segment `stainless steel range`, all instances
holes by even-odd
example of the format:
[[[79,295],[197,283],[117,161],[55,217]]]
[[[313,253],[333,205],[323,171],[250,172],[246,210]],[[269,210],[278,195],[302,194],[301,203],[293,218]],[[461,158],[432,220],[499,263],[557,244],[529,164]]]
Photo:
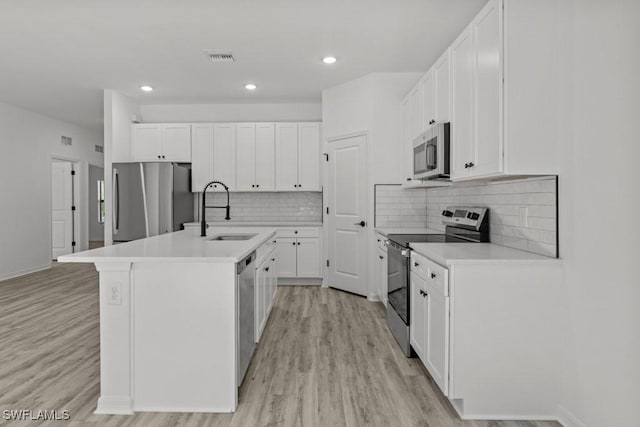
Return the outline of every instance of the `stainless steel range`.
[[[410,294],[409,290],[410,274],[410,243],[474,243],[489,242],[489,215],[488,208],[482,207],[449,207],[441,212],[442,222],[446,227],[445,234],[389,234],[385,242],[388,252],[388,270],[387,285],[388,289],[387,322],[390,329],[407,357],[412,357],[409,334],[410,322]]]

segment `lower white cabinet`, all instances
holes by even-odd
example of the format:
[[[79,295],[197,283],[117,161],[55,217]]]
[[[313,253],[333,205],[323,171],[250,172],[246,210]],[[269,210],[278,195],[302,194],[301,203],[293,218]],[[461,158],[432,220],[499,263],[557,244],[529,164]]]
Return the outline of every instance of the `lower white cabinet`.
[[[320,231],[317,227],[301,227],[299,228],[293,228],[279,229],[277,234],[278,248],[277,277],[288,278],[315,278],[322,277],[320,265],[321,246]]]
[[[384,248],[377,247],[376,252],[376,269],[377,277],[376,281],[377,285],[377,292],[381,300],[386,308],[387,302],[387,277],[388,267],[387,252]]]
[[[266,325],[273,303],[277,291],[276,262],[276,250],[272,247],[256,268],[255,283],[255,342],[259,342],[261,336]]]
[[[410,343],[436,383],[447,397],[448,396],[449,386],[449,319],[448,274],[447,270],[424,258],[412,253],[410,288],[411,303],[410,312]]]

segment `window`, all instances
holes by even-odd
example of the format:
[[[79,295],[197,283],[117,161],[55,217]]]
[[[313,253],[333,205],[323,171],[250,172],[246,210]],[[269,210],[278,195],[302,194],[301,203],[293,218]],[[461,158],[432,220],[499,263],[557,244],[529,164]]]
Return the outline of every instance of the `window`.
[[[98,210],[98,223],[103,224],[105,220],[105,197],[104,180],[97,180]]]

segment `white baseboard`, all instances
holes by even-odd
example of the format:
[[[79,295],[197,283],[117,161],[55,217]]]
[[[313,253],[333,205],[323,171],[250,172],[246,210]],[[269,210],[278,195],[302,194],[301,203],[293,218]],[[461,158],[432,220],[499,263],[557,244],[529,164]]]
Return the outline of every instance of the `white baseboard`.
[[[278,286],[283,285],[287,286],[290,285],[299,285],[308,286],[306,285],[317,286],[322,285],[323,281],[322,278],[278,278]]]
[[[380,302],[381,300],[378,294],[376,293],[372,294],[370,294],[367,296],[367,300],[373,302]]]
[[[180,407],[152,406],[142,406],[140,407],[136,406],[135,411],[138,412],[164,412],[177,413],[181,412],[192,413],[231,413],[235,412],[235,409],[229,408],[191,407]]]
[[[557,421],[557,418],[554,416],[526,415],[486,414],[466,414],[460,418],[466,420],[493,420],[516,421]]]
[[[557,409],[558,417],[557,415],[557,420],[562,426],[567,427],[586,427],[586,424],[579,420],[575,415],[565,408],[563,406],[559,405]]]
[[[51,268],[52,264],[50,261],[48,264],[33,268],[31,268],[15,272],[0,276],[0,281],[8,280],[14,278],[44,270]]]
[[[134,413],[132,406],[132,399],[128,396],[103,396],[99,397],[95,414],[108,414],[131,415]]]

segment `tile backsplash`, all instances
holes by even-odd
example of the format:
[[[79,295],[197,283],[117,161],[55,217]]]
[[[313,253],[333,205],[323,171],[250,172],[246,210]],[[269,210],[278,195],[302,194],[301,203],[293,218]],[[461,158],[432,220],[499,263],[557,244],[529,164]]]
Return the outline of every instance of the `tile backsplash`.
[[[375,227],[402,228],[419,228],[426,227],[427,223],[427,216],[426,193],[426,189],[404,189],[399,185],[393,185],[379,184],[375,186]]]
[[[252,223],[267,222],[275,223],[322,222],[322,192],[262,192],[258,193],[252,192],[230,193],[231,221]],[[226,193],[207,193],[207,205],[226,205]],[[208,209],[206,213],[206,219],[211,222],[224,221],[224,209]]]
[[[473,205],[489,207],[490,241],[497,244],[553,257],[557,256],[557,178],[553,176],[540,178],[484,183],[463,183],[450,187],[429,189],[426,193],[427,223],[428,228],[445,231],[439,215],[446,206]]]
[[[402,189],[400,185],[375,185],[375,227],[412,228],[426,227],[444,232],[445,228],[441,221],[441,212],[448,206],[484,206],[489,207],[490,239],[492,243],[553,257],[557,256],[557,177],[553,176],[506,181],[457,183],[452,186],[424,189]]]

